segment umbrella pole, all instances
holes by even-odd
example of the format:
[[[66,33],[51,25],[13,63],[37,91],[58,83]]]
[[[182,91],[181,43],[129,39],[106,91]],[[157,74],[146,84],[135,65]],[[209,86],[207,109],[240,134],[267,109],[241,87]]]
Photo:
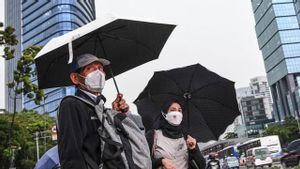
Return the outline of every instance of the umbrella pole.
[[[117,94],[120,94],[119,89],[117,83],[115,79],[115,77],[112,70],[111,66],[109,66],[110,73],[111,73],[114,84],[117,91]]]
[[[112,69],[110,65],[107,66],[109,66],[109,70],[113,80],[115,87],[117,91],[117,94],[120,94],[119,89],[117,83],[115,79],[115,77],[113,73]],[[104,46],[100,37],[98,33],[97,37],[97,41],[98,40],[103,51],[104,57],[108,59],[109,60],[106,53]],[[95,51],[96,50],[95,52],[97,56],[97,47],[95,47]]]

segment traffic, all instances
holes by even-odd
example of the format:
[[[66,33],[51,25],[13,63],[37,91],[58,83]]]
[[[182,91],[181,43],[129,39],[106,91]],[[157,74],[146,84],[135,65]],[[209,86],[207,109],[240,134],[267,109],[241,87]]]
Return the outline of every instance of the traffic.
[[[282,148],[279,138],[276,134],[272,136],[268,136],[256,138],[238,139],[233,139],[221,141],[205,147],[202,149],[202,153],[206,159],[209,167],[211,163],[215,164],[214,168],[228,169],[251,168],[269,168],[273,166],[282,167],[284,168],[297,166],[299,164],[300,154],[300,139],[294,141],[289,144],[286,148]]]

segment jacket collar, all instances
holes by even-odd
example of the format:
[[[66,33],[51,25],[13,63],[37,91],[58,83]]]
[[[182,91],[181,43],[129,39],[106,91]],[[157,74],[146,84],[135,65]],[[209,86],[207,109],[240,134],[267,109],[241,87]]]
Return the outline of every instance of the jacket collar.
[[[85,93],[79,89],[77,88],[75,95],[87,100],[92,103],[95,104],[97,104],[94,99],[93,99]],[[102,98],[100,99],[103,100],[104,104],[106,102],[106,98],[102,95],[98,96]]]

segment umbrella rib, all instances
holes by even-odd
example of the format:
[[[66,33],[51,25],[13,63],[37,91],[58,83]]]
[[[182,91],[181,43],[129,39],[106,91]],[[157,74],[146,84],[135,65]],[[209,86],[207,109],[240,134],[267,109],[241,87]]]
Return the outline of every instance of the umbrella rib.
[[[181,97],[181,95],[179,95],[172,93],[168,92],[166,93],[160,93],[154,94],[150,94],[150,98],[154,96],[165,95],[171,95],[179,97]]]
[[[196,73],[196,68],[198,67],[195,67],[190,80],[189,82],[189,86],[188,91],[192,92],[189,90],[191,90],[191,86],[192,86],[193,79]]]
[[[107,38],[108,38],[116,40],[125,41],[134,43],[143,47],[155,55],[158,55],[158,53],[157,53],[150,48],[146,45],[140,41],[130,39],[121,37],[119,36],[114,35],[109,33],[101,32],[100,34]]]
[[[223,105],[222,106],[231,110],[234,112],[236,112],[236,110],[235,110],[231,107],[227,107],[229,106],[225,105],[220,102],[210,98],[206,97],[193,97],[193,98],[205,100],[209,100],[219,104],[219,105]]]
[[[174,83],[177,88],[181,91],[182,91],[182,93],[186,92],[181,88],[180,89],[180,85],[175,81],[171,78],[168,76],[164,74],[166,73],[161,73],[161,77],[162,76],[168,79]]]
[[[217,138],[216,135],[213,133],[215,132],[211,132],[213,131],[208,127],[207,123],[204,119],[201,113],[200,113],[203,120],[202,123],[204,125],[209,129],[211,134],[214,136],[215,140],[218,140],[218,136]],[[198,111],[199,109],[199,107],[191,101],[190,100],[190,104],[194,106]]]
[[[201,88],[198,88],[191,92],[191,93],[195,93],[198,92],[204,88],[210,86],[217,85],[221,83],[225,83],[221,81],[217,81],[217,82],[210,83],[200,87]]]
[[[201,123],[202,121],[202,125],[203,125],[207,126],[205,127],[209,129],[211,134],[213,135],[216,140],[219,139],[215,136],[214,132],[212,132],[210,128],[208,126],[205,120],[204,119],[204,118],[200,112],[199,114],[201,115],[202,119],[203,120],[199,122]],[[199,110],[198,106],[196,106],[196,103],[195,105],[192,101],[188,102],[195,107],[195,108]]]

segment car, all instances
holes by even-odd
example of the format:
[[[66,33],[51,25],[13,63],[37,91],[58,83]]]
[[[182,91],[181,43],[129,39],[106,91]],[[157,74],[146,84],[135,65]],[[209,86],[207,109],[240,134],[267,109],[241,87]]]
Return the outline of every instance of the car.
[[[269,152],[269,149],[266,147],[257,147],[247,150],[246,155],[246,167],[248,168],[252,167],[254,168],[266,166],[271,167],[273,161]]]
[[[239,161],[236,157],[232,156],[228,156],[230,157],[226,157],[224,160],[222,167],[224,169],[239,169]]]
[[[284,154],[281,158],[281,163],[284,168],[295,166],[297,166],[299,164],[300,160],[300,139],[299,139],[292,141],[287,147],[284,151],[285,155]]]

